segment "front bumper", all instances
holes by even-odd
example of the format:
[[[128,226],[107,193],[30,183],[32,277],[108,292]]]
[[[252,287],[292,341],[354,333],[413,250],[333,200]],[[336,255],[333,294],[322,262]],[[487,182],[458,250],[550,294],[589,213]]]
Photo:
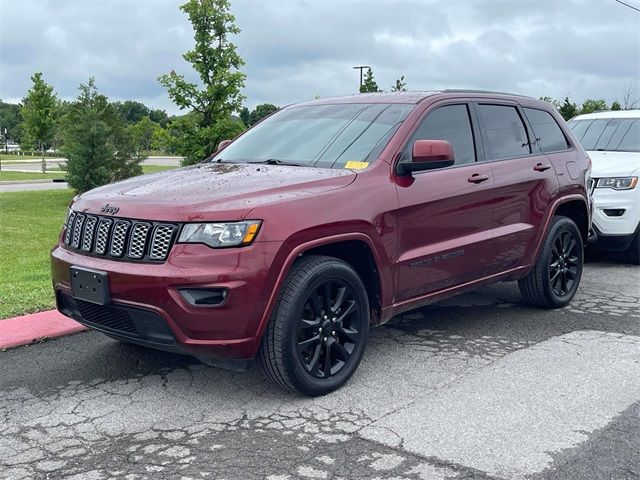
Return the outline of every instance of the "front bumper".
[[[210,363],[223,363],[227,361],[247,361],[255,357],[262,333],[259,328],[282,264],[288,252],[280,242],[257,242],[248,247],[215,250],[203,245],[175,245],[165,263],[159,264],[132,263],[84,255],[60,245],[52,250],[52,277],[59,310],[64,314],[90,327],[123,340],[165,350],[192,355]],[[102,306],[76,300],[71,297],[70,269],[72,265],[105,271],[108,275],[111,304]],[[223,288],[228,290],[226,301],[220,306],[191,306],[177,290],[184,287],[197,288]]]
[[[626,190],[618,191],[607,188],[596,188],[593,193],[594,212],[593,215],[593,226],[597,228],[600,236],[633,236],[640,223],[640,186],[630,190]]]

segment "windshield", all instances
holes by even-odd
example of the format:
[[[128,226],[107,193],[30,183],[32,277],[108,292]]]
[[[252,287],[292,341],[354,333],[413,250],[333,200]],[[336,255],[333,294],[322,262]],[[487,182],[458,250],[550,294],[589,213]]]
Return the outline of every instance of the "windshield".
[[[285,108],[265,120],[247,132],[214,157],[210,161],[239,162],[278,162],[330,168],[344,168],[349,161],[373,162],[382,151],[393,134],[415,105],[403,104],[335,104],[333,105],[314,105]]]
[[[577,138],[580,142],[585,150],[590,151],[609,151],[632,152],[640,152],[640,118],[616,118],[614,119],[571,120],[568,124]]]

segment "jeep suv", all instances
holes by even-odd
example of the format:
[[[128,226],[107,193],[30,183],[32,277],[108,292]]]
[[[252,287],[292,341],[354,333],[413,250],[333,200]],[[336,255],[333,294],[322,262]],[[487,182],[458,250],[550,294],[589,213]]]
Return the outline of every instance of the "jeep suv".
[[[630,262],[640,266],[640,187],[637,182],[640,175],[640,110],[600,112],[576,116],[567,123],[592,160],[593,167],[590,189],[594,200],[593,229],[589,242],[600,249],[610,251],[623,251]]]
[[[401,313],[483,285],[508,280],[518,281],[525,301],[542,308],[559,308],[569,303],[579,286],[583,265],[583,246],[590,228],[591,204],[587,189],[591,161],[564,122],[549,104],[526,97],[486,92],[450,91],[418,93],[368,94],[320,100],[282,108],[195,166],[133,178],[92,190],[74,198],[57,246],[52,250],[52,273],[58,308],[65,315],[121,341],[192,355],[209,364],[242,370],[257,358],[269,380],[289,390],[310,396],[323,395],[343,385],[355,371],[363,355],[371,325],[379,325]]]

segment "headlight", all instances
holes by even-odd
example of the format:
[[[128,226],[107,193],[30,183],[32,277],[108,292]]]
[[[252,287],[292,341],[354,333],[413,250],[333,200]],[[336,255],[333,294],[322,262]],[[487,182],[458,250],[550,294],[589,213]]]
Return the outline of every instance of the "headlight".
[[[254,220],[248,221],[225,223],[196,223],[184,224],[178,240],[179,243],[202,243],[214,248],[225,247],[244,246],[252,243],[261,225],[261,221]]]
[[[599,188],[611,188],[617,190],[629,190],[635,188],[638,182],[638,177],[612,177],[608,178],[599,178],[596,187]]]

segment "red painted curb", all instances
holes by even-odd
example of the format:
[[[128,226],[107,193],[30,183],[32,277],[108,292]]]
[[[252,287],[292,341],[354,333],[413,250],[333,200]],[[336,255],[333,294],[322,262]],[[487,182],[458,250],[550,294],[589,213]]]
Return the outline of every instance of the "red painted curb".
[[[87,328],[63,315],[56,310],[42,312],[3,320],[0,320],[0,348],[5,348],[19,346],[29,344],[44,338],[42,337],[52,338],[79,332],[86,330]]]

